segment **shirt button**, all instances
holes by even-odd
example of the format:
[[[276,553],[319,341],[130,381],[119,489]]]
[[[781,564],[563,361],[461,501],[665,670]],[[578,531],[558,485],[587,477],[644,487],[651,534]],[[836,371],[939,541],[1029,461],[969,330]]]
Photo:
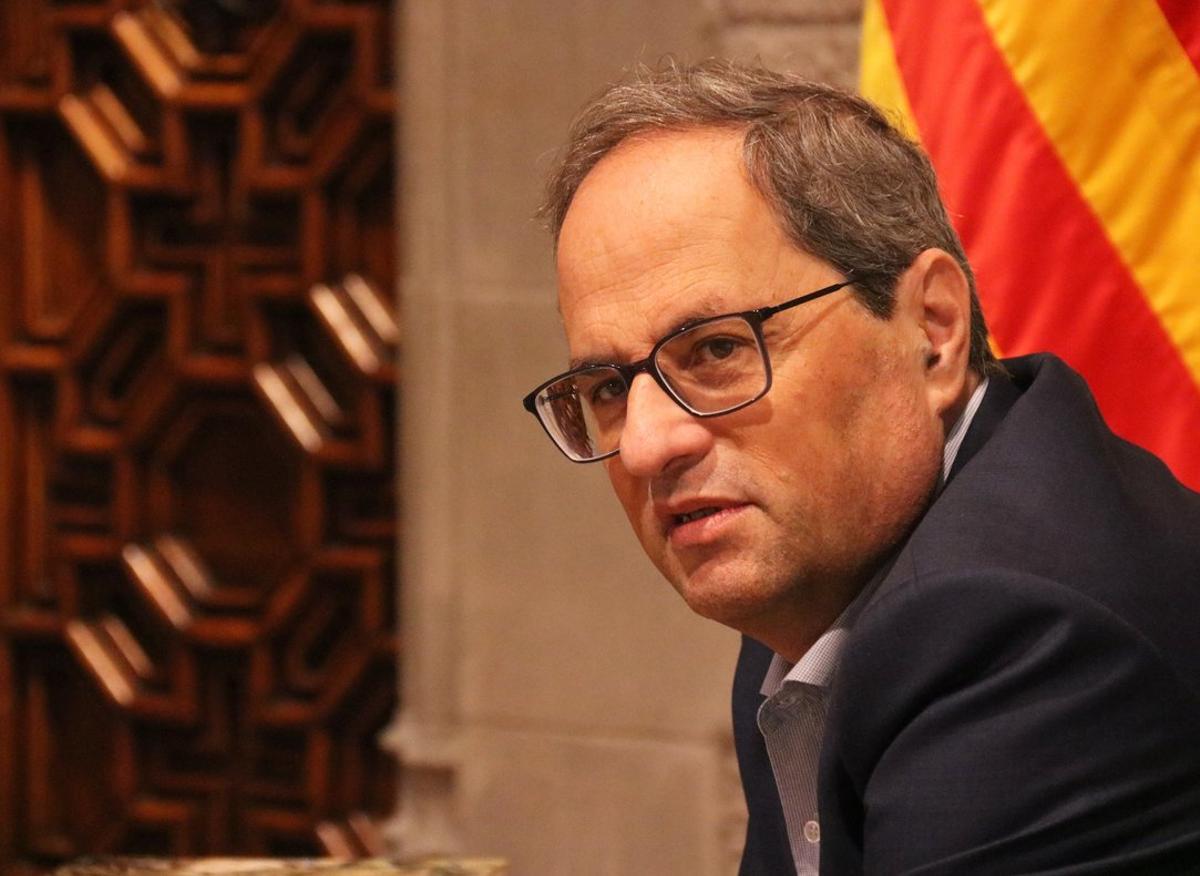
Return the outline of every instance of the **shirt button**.
[[[803,831],[805,839],[810,843],[815,844],[820,842],[820,828],[819,823],[815,820],[809,820],[804,824]]]

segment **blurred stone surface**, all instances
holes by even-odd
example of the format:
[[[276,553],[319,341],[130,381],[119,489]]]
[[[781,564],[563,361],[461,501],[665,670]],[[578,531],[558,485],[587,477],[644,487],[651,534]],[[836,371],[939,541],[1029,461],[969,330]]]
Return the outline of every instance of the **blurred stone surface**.
[[[161,876],[166,873],[181,876],[305,876],[424,876],[507,876],[508,871],[504,862],[495,859],[431,858],[407,862],[378,859],[343,861],[324,859],[248,859],[226,858],[194,859],[121,857],[86,859],[64,866],[55,871],[55,876]]]
[[[778,23],[761,21],[729,24],[721,30],[721,54],[747,61],[759,61],[769,68],[797,73],[808,78],[852,89],[857,84],[857,62],[859,47],[859,26],[856,20],[821,24]]]
[[[801,22],[805,23],[858,22],[862,11],[862,0],[722,0],[722,10],[726,17],[733,21],[755,20],[766,22]]]

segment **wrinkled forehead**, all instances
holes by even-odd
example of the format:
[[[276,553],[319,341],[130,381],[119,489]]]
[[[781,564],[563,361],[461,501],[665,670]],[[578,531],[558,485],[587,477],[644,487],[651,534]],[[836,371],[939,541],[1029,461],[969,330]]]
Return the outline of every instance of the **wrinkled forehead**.
[[[696,216],[727,217],[731,221],[757,197],[748,183],[741,157],[742,133],[731,129],[704,129],[684,131],[651,132],[626,139],[598,162],[583,179],[564,218],[558,241],[559,252],[565,249],[576,254],[586,250],[621,251],[654,230],[668,239],[691,224],[689,220]]]
[[[776,268],[781,248],[791,248],[773,211],[747,178],[741,155],[742,133],[731,128],[678,132],[661,132],[628,140],[596,164],[580,186],[565,217],[557,249],[560,307],[571,342],[581,316],[603,309],[602,321],[615,322],[619,313],[630,320],[672,321],[671,311],[686,307],[734,309],[737,289],[760,287]]]

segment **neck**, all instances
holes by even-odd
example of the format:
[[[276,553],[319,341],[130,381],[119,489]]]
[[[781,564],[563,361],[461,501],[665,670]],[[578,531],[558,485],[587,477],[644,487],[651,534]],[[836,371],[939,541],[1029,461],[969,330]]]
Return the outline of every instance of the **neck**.
[[[802,599],[793,596],[785,605],[776,605],[771,610],[736,625],[739,631],[760,642],[791,663],[796,663],[833,624],[871,578],[869,575],[861,580],[852,579],[830,584],[814,594],[815,588],[799,588],[807,595]]]

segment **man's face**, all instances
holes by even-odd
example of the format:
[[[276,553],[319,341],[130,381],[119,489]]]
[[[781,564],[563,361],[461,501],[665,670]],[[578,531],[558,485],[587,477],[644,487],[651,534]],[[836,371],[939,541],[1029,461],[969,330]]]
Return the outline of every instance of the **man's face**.
[[[647,555],[695,611],[788,650],[781,636],[808,636],[825,628],[922,512],[936,482],[942,439],[941,422],[931,409],[923,378],[928,349],[915,308],[901,305],[893,319],[881,320],[869,314],[846,290],[780,313],[762,326],[775,378],[767,396],[740,412],[701,420],[680,409],[647,374],[638,376],[631,387],[619,454],[605,462],[612,485]],[[658,134],[626,142],[603,159],[584,180],[565,219],[558,247],[560,303],[572,359],[623,363],[645,357],[655,341],[688,319],[763,307],[844,279],[834,268],[792,246],[765,200],[747,181],[740,156],[741,132],[711,130]]]

